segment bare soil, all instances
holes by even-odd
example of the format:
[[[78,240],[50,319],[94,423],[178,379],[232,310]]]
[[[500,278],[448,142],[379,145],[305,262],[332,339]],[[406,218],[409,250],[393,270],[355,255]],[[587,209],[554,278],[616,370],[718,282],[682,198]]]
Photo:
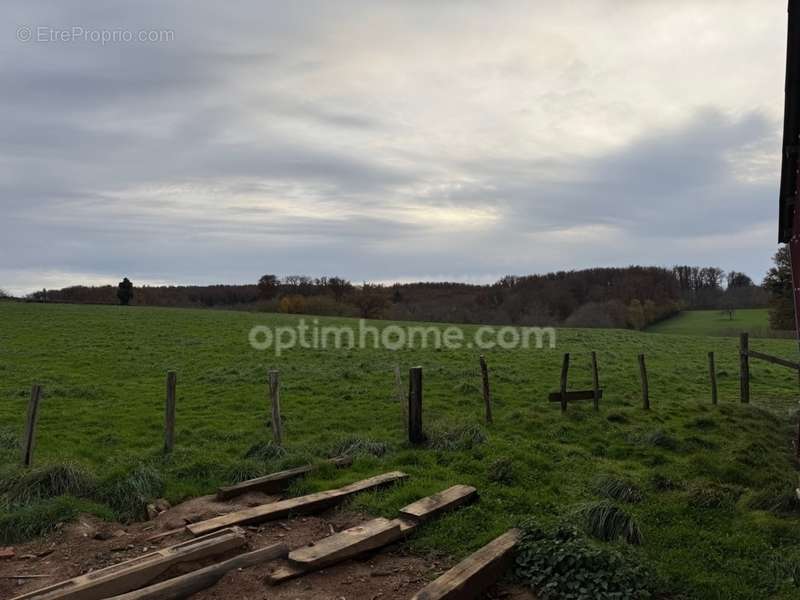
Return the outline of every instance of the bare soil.
[[[126,525],[107,523],[87,515],[74,523],[61,526],[45,538],[13,547],[14,557],[0,558],[0,599],[7,599],[67,579],[136,557],[190,538],[189,534],[181,529],[185,524],[273,500],[270,496],[254,493],[223,503],[218,502],[211,496],[194,499],[164,511],[151,521]],[[407,599],[450,567],[453,561],[409,554],[401,542],[356,560],[348,561],[273,587],[265,584],[265,577],[275,564],[266,564],[228,573],[217,585],[193,596],[198,600],[258,600],[265,599],[292,600],[306,598],[318,600],[338,600],[356,598],[363,600]],[[249,548],[254,549],[284,541],[291,548],[299,547],[367,520],[366,515],[335,509],[317,515],[270,522],[256,527],[245,527]],[[503,584],[488,592],[487,597],[520,600],[534,598],[526,589]],[[213,561],[204,564],[182,565],[166,577],[197,568]],[[176,529],[182,530],[158,539],[147,539]]]

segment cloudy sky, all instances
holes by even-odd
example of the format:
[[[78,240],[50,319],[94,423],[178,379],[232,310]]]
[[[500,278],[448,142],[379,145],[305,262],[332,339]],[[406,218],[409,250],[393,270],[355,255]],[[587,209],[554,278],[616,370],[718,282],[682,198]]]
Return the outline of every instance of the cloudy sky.
[[[506,274],[626,264],[712,264],[762,277],[777,246],[777,213],[785,51],[786,2],[757,0],[367,1],[276,2],[3,0],[0,56],[0,287],[17,293],[81,283],[116,283],[125,274],[137,283],[251,283],[264,273],[344,276],[355,281],[438,279],[488,282]]]

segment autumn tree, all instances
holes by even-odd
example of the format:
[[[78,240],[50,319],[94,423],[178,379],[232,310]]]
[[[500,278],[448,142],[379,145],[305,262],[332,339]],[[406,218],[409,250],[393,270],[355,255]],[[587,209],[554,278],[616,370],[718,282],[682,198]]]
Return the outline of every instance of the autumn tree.
[[[133,297],[133,285],[129,279],[126,276],[118,285],[117,293],[117,297],[121,305],[128,306]]]
[[[260,278],[258,283],[259,297],[265,300],[269,300],[275,297],[278,292],[280,283],[278,277],[272,274],[265,274]]]

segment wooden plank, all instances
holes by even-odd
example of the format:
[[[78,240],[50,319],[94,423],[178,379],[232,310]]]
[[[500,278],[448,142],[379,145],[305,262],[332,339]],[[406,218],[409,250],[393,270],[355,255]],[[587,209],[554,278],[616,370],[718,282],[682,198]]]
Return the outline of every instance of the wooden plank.
[[[645,354],[639,354],[638,359],[641,383],[641,387],[643,406],[645,410],[650,410],[649,388],[648,379],[645,361]]]
[[[287,544],[279,543],[240,555],[219,563],[134,591],[114,597],[110,600],[175,600],[185,598],[214,585],[227,573],[233,570],[247,568],[286,556],[288,552]]]
[[[477,498],[477,491],[474,487],[459,484],[415,502],[400,509],[400,513],[402,517],[406,517],[417,522],[423,522],[435,517],[447,510],[452,510]]]
[[[482,354],[479,360],[482,377],[482,389],[485,407],[485,419],[488,424],[493,422],[492,413],[491,398],[489,381],[488,368],[485,358]]]
[[[281,447],[282,444],[282,425],[280,405],[280,397],[279,372],[275,370],[270,370],[268,375],[269,377],[269,392],[271,403],[271,421],[274,443]]]
[[[315,469],[315,465],[306,465],[278,472],[245,481],[229,486],[218,488],[217,495],[218,500],[227,500],[242,494],[254,491],[258,491],[270,494],[278,493],[286,489],[290,482],[309,473]],[[352,465],[352,457],[338,457],[326,461],[338,467],[346,467]]]
[[[749,403],[750,398],[749,373],[749,337],[748,333],[740,333],[740,403]]]
[[[187,525],[187,530],[196,536],[206,534],[228,526],[256,523],[282,518],[292,513],[307,513],[322,510],[331,506],[354,494],[364,491],[381,487],[408,478],[404,472],[394,471],[353,483],[344,487],[257,506],[196,523]]]
[[[593,400],[594,408],[597,412],[599,409],[599,400],[601,399],[602,393],[600,388],[598,366],[596,352],[592,350],[591,355],[592,376],[593,384]]]
[[[21,462],[24,467],[28,467],[32,465],[33,459],[33,451],[35,446],[36,428],[38,418],[39,406],[42,396],[42,386],[38,384],[33,384],[28,406],[26,423],[23,440]]]
[[[568,374],[570,359],[569,353],[565,353],[563,358],[560,382],[560,390],[561,398],[560,396],[561,412],[566,412],[567,408],[567,396]]]
[[[165,416],[165,435],[164,452],[170,453],[174,450],[175,436],[176,395],[176,373],[172,371],[167,372],[166,387]]]
[[[316,542],[311,546],[300,548],[289,553],[289,560],[308,569],[318,569],[353,557],[364,552],[378,548],[401,538],[401,528],[399,523],[383,518],[377,518],[360,525],[339,532]]]
[[[413,596],[412,600],[469,600],[481,597],[484,591],[498,580],[510,563],[519,538],[519,531],[512,529],[465,559]]]
[[[415,445],[422,444],[425,440],[422,422],[422,367],[414,367],[410,369],[409,378],[408,419],[408,433],[410,443]]]
[[[71,579],[19,596],[13,600],[97,600],[118,594],[122,594],[148,584],[161,575],[174,565],[194,561],[221,554],[243,546],[246,541],[244,532],[239,527],[220,531],[207,536],[186,541],[137,558]]]
[[[708,353],[708,363],[709,373],[711,388],[711,396],[713,405],[718,405],[718,396],[716,375],[715,362],[714,352],[712,351]]]
[[[751,357],[796,370],[800,370],[800,364],[794,362],[789,360],[749,349],[748,355]]]
[[[566,398],[568,402],[572,401],[593,400],[595,397],[595,390],[581,390],[579,391],[568,391],[566,394]],[[549,401],[556,402],[562,402],[562,394],[559,392],[553,392],[549,394]],[[602,399],[603,395],[603,389],[597,391],[597,395],[598,399]]]

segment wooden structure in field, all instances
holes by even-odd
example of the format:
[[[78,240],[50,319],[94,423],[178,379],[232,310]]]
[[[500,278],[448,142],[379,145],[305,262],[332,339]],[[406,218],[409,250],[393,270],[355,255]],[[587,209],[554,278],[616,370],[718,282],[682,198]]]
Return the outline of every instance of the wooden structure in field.
[[[568,391],[568,375],[570,363],[570,354],[566,353],[563,358],[560,383],[560,391],[551,393],[548,398],[552,402],[559,402],[561,407],[561,412],[566,412],[568,403],[569,402],[585,400],[592,400],[594,405],[595,410],[599,410],[599,402],[603,395],[603,391],[600,387],[596,353],[592,351],[592,372],[593,390]]]

